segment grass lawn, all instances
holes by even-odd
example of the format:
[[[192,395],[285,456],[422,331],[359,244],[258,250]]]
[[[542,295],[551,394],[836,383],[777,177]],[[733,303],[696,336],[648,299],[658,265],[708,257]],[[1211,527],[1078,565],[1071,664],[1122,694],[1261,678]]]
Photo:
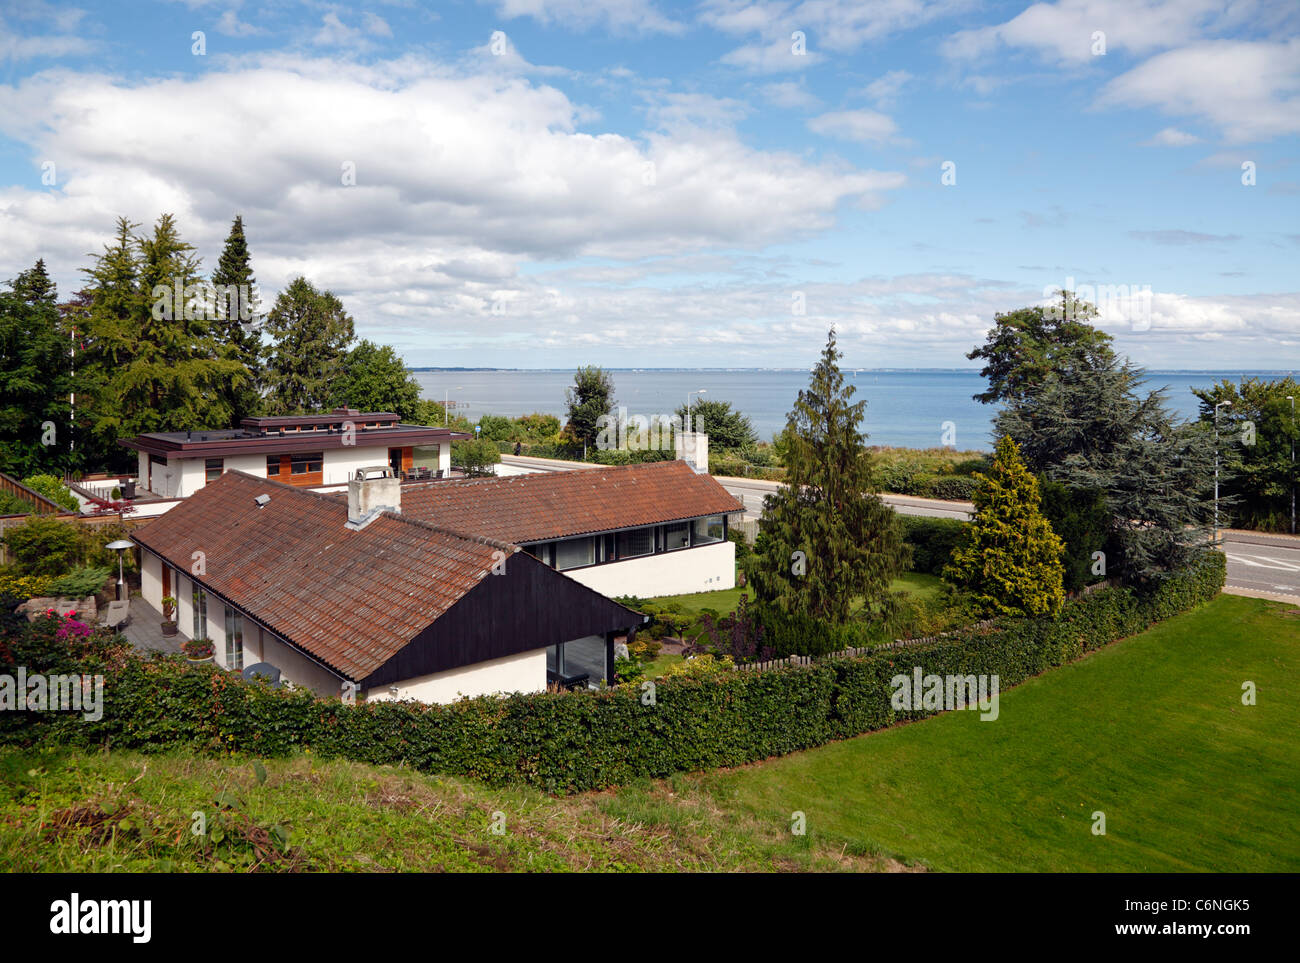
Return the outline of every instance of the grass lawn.
[[[658,597],[647,600],[662,606],[672,602],[680,603],[682,614],[695,618],[706,608],[712,608],[720,614],[728,614],[736,609],[741,595],[747,592],[753,599],[753,591],[745,586],[716,591]],[[921,597],[936,595],[943,585],[941,578],[923,573],[908,572],[895,579],[891,586],[891,590],[908,592]]]
[[[1300,708],[1293,696],[1300,688],[1300,608],[1224,595],[1216,601],[1001,694],[1000,719],[981,723],[976,712],[956,712],[725,773],[691,777],[680,789],[704,791],[722,810],[787,827],[793,811],[804,811],[814,846],[844,845],[848,852],[886,854],[941,870],[1132,871],[1300,871]],[[1257,685],[1258,705],[1242,706],[1242,684],[1249,679]],[[1105,812],[1106,836],[1092,834],[1092,812]]]
[[[254,759],[122,752],[48,753],[0,750],[0,871],[293,870],[613,871],[894,870],[921,866],[944,870],[1249,871],[1300,869],[1300,786],[1296,734],[1300,720],[1300,608],[1224,595],[1212,603],[1001,694],[1000,719],[982,723],[975,712],[958,712],[735,770],[678,777],[560,799],[527,789],[490,789],[468,780],[302,755],[265,761],[266,782],[257,780]],[[231,804],[221,838],[190,833],[195,810],[213,815],[218,797]],[[1258,686],[1258,706],[1241,705],[1241,684],[1248,679]],[[808,835],[792,836],[789,823],[795,810],[806,813]],[[1107,836],[1092,835],[1092,811],[1106,812]],[[270,845],[277,826],[287,835],[288,851]],[[494,813],[505,814],[502,834],[492,832]]]

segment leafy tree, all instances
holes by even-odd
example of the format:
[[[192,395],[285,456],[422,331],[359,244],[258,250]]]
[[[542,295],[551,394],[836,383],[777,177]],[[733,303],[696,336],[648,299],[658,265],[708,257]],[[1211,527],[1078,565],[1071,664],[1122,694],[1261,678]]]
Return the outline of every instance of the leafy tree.
[[[566,405],[568,420],[565,431],[575,444],[582,444],[585,458],[587,447],[593,443],[598,433],[597,421],[603,415],[607,415],[615,408],[613,377],[598,366],[585,366],[578,369],[575,374],[574,385],[566,390]]]
[[[1030,469],[1077,491],[1103,491],[1111,514],[1110,528],[1118,557],[1107,564],[1131,583],[1162,576],[1185,566],[1205,544],[1213,506],[1209,488],[1213,463],[1213,434],[1177,421],[1167,406],[1164,391],[1141,392],[1144,371],[1113,356],[1097,366],[1069,364],[1049,376],[1033,392],[1009,401],[994,422],[998,433],[1014,439]]]
[[[473,476],[491,474],[490,466],[500,461],[500,453],[495,443],[485,438],[477,438],[463,441],[452,441],[452,462],[465,470],[466,474]]]
[[[986,343],[968,353],[967,358],[986,362],[981,374],[989,381],[989,389],[973,396],[975,400],[985,403],[1018,399],[1033,391],[1051,373],[1060,371],[1065,362],[1087,366],[1106,363],[1114,357],[1111,336],[1088,323],[1098,314],[1095,306],[1077,299],[1072,292],[1061,290],[1059,303],[1050,307],[1034,306],[995,315],[995,327],[988,332]]]
[[[1292,456],[1292,450],[1300,450],[1300,413],[1295,414],[1288,396],[1300,403],[1300,384],[1292,376],[1272,381],[1249,376],[1238,384],[1225,380],[1208,389],[1192,389],[1200,401],[1200,420],[1207,430],[1214,431],[1214,407],[1221,402],[1230,402],[1219,411],[1219,444],[1221,457],[1222,493],[1232,501],[1232,513],[1236,523],[1251,528],[1284,532],[1290,530],[1292,490],[1300,482]]]
[[[517,424],[510,419],[503,416],[485,414],[479,419],[480,437],[496,442],[521,440],[523,433]]]
[[[551,438],[558,434],[562,427],[559,419],[553,415],[535,412],[531,414],[522,416],[515,420],[524,435],[524,440],[541,441]]]
[[[227,356],[240,362],[250,373],[250,380],[237,387],[227,386],[227,402],[233,413],[233,424],[258,413],[261,407],[260,383],[262,362],[261,318],[258,312],[260,302],[241,215],[236,215],[211,280],[216,290],[216,337]]]
[[[418,415],[421,388],[404,363],[391,346],[376,344],[368,340],[362,340],[342,359],[342,375],[334,382],[331,406],[348,406],[364,411],[387,411],[399,414],[404,422],[413,422]]]
[[[690,406],[690,423],[698,430],[709,434],[709,449],[739,449],[754,445],[758,440],[750,419],[742,413],[733,409],[731,403],[719,400],[700,399]],[[677,408],[675,414],[684,426],[687,422],[687,407],[683,405]]]
[[[266,330],[271,340],[264,371],[267,385],[266,408],[273,415],[301,414],[325,410],[333,399],[333,383],[342,376],[345,357],[355,338],[353,320],[337,297],[328,291],[320,291],[303,277],[297,277],[279,295],[267,319]]]
[[[901,571],[905,553],[895,515],[872,490],[869,457],[860,427],[867,402],[853,402],[854,387],[845,383],[837,362],[841,357],[832,327],[819,363],[813,368],[808,388],[800,391],[784,431],[785,486],[765,498],[759,536],[745,571],[760,601],[787,612],[796,612],[837,623],[846,623],[855,600],[864,600],[868,613],[888,606],[890,581]]]
[[[1014,441],[1004,435],[999,441],[988,473],[977,476],[980,482],[974,494],[975,515],[961,544],[955,550],[943,576],[971,593],[976,608],[986,616],[1056,615],[1064,601],[1062,554],[1065,547],[1041,512],[1038,482],[1025,465]]]
[[[445,426],[454,431],[473,433],[474,424],[461,414],[447,411],[442,400],[420,399],[416,405],[412,423],[436,427]]]
[[[144,432],[193,429],[229,425],[233,413],[224,399],[224,387],[246,383],[251,377],[241,362],[222,356],[205,310],[192,304],[192,292],[200,286],[199,262],[190,244],[182,242],[171,214],[161,215],[151,235],[135,238],[131,222],[119,217],[116,238],[87,270],[91,302],[86,324],[87,351],[77,379],[95,385],[87,409],[91,433],[103,458],[111,464],[127,465],[127,457],[115,440]]]
[[[36,266],[8,283],[11,290],[0,292],[0,470],[19,476],[39,470],[74,468],[76,460],[71,448],[73,435],[69,399],[73,388],[69,340],[56,307],[57,294],[40,260]]]

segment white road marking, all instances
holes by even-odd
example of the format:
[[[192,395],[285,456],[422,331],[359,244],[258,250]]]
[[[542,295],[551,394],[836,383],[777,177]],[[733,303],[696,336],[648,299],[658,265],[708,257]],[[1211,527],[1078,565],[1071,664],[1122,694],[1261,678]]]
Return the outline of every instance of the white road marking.
[[[1256,567],[1291,572],[1300,572],[1300,565],[1267,556],[1251,555],[1240,555],[1226,552],[1228,559],[1250,567]]]

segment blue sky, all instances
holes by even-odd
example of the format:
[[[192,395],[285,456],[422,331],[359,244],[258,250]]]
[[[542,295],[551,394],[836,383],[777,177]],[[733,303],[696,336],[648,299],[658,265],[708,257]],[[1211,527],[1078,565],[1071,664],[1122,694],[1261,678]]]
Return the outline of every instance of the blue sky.
[[[834,322],[852,366],[961,366],[997,312],[1044,300],[1045,291],[1070,283],[1097,291],[1104,326],[1136,360],[1153,368],[1294,368],[1300,357],[1300,6],[1288,0],[1070,0],[1041,4],[924,0],[669,3],[652,0],[464,0],[429,5],[185,1],[70,5],[0,2],[0,273],[9,277],[42,255],[66,292],[122,214],[146,225],[168,210],[211,267],[233,215],[243,214],[264,301],[299,273],[342,297],[363,336],[396,345],[411,364],[547,367],[594,363],[622,366],[805,365]]]

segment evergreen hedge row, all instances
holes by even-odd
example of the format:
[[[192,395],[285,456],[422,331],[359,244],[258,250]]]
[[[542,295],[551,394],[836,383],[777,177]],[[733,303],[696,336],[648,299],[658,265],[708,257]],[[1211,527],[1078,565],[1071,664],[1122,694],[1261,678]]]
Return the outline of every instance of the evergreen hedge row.
[[[552,792],[587,791],[646,777],[749,763],[885,727],[903,717],[919,718],[928,712],[894,713],[890,703],[890,679],[920,666],[925,674],[997,674],[1002,689],[1213,598],[1225,582],[1224,557],[1213,551],[1192,569],[1143,592],[1112,587],[1067,603],[1059,619],[1003,620],[990,631],[958,633],[940,642],[762,672],[738,671],[702,679],[669,679],[656,684],[654,704],[646,706],[641,687],[628,686],[597,692],[546,693],[466,700],[446,707],[383,701],[351,706],[298,691],[275,690],[208,666],[191,667],[172,659],[130,660],[105,681],[103,719],[92,724],[68,713],[7,713],[0,740],[21,745],[36,742],[156,751],[185,748],[207,752],[278,756],[302,750],[376,764],[403,763],[422,771],[469,776],[492,784],[527,783]]]

